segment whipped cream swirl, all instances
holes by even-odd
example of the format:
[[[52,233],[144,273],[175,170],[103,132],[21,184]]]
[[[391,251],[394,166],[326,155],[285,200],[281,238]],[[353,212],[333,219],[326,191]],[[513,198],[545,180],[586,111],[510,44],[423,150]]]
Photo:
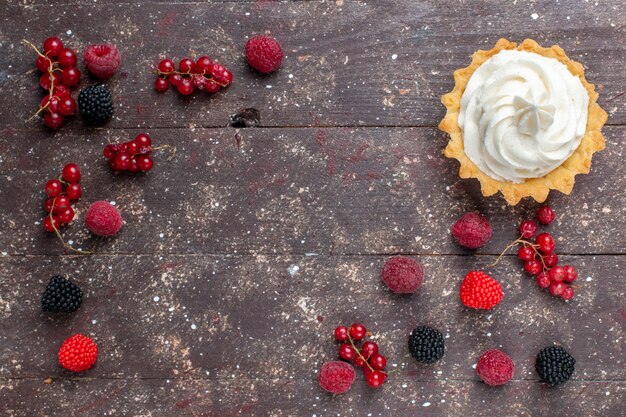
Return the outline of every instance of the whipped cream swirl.
[[[490,58],[475,70],[469,81],[463,94],[458,122],[463,134],[465,153],[479,169],[489,176],[497,180],[520,183],[529,178],[542,177],[562,164],[578,147],[586,129],[589,96],[579,78],[571,74],[565,65],[554,59],[530,52],[514,50],[503,50]]]

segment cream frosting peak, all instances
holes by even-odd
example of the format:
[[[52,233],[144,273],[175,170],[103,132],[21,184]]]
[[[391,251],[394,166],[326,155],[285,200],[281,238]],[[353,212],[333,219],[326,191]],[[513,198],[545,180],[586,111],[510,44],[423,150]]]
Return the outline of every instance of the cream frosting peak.
[[[463,135],[465,153],[484,173],[497,180],[519,183],[526,179],[544,176],[564,162],[577,148],[586,130],[587,112],[589,97],[579,78],[571,74],[565,66],[557,60],[526,51],[504,50],[493,56],[476,69],[470,79],[462,96],[460,113],[458,119]]]

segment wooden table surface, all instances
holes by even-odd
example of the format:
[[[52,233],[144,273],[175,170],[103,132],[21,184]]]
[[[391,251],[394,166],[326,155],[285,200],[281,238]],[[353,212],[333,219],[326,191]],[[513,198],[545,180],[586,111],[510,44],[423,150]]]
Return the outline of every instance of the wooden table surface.
[[[626,416],[625,326],[626,214],[626,6],[622,0],[501,1],[441,0],[349,1],[173,1],[7,0],[0,7],[0,179],[0,416],[8,416],[550,416]],[[439,97],[453,87],[452,70],[468,65],[471,52],[491,47],[502,36],[518,42],[530,37],[545,45],[558,44],[587,68],[587,77],[600,90],[600,104],[609,114],[606,150],[595,155],[591,175],[579,176],[572,195],[550,194],[558,220],[551,226],[562,260],[580,270],[575,299],[567,304],[538,289],[512,255],[490,272],[504,284],[505,301],[489,314],[467,311],[458,300],[458,285],[468,269],[483,268],[514,237],[518,221],[532,216],[538,205],[528,200],[511,209],[501,197],[483,198],[476,181],[458,179],[458,164],[441,155],[448,138],[435,127],[445,112]],[[114,94],[115,116],[104,128],[89,128],[76,116],[57,133],[48,132],[37,120],[25,123],[43,97],[34,68],[34,54],[20,42],[24,37],[37,44],[54,34],[79,52],[89,43],[114,42],[122,53],[122,68],[108,84]],[[317,369],[336,356],[333,327],[356,321],[371,329],[395,372],[383,389],[371,390],[359,375],[351,391],[343,396],[328,395],[317,384]],[[174,92],[155,93],[151,69],[161,55],[178,58],[208,53],[234,72],[233,86],[211,97],[199,93],[186,100]],[[64,231],[76,244],[98,247],[96,256],[66,254],[58,240],[41,229],[43,185],[69,161],[81,165],[85,195],[76,206],[81,217]],[[115,175],[100,154],[106,142],[127,141],[140,132],[148,132],[157,144],[172,144],[178,151],[172,162],[158,154],[154,170],[146,175]],[[393,296],[380,284],[380,269],[387,256],[400,253],[414,256],[427,267],[424,287],[412,297]],[[247,36],[267,31],[280,40],[286,54],[282,68],[270,77],[252,73],[241,56]],[[62,273],[79,283],[86,295],[80,310],[72,315],[43,315],[38,303],[49,277]],[[468,210],[480,210],[492,220],[494,238],[474,256],[453,243],[448,231],[455,219]],[[540,349],[554,343],[563,344],[578,361],[570,382],[551,389],[538,380],[533,360]],[[78,331],[93,336],[100,350],[97,366],[76,376],[58,366],[56,353],[63,340]],[[491,389],[478,380],[472,367],[481,351],[496,347],[508,352],[518,366],[514,379],[506,386]],[[95,200],[114,201],[127,222],[118,237],[91,239],[81,221],[87,206]],[[420,324],[431,324],[445,334],[446,355],[434,365],[417,364],[405,347],[409,331]],[[260,110],[261,127],[238,129],[229,126],[229,117],[245,106]],[[82,86],[94,81],[83,75]]]

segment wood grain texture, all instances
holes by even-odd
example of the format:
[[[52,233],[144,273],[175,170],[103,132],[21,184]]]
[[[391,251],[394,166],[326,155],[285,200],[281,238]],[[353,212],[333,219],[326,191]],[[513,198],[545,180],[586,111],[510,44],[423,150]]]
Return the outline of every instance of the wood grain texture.
[[[42,96],[33,68],[35,55],[19,43],[25,37],[37,43],[51,34],[59,34],[69,46],[80,51],[88,44],[105,40],[117,42],[123,57],[121,74],[108,83],[113,90],[116,107],[115,119],[109,125],[113,128],[144,128],[201,126],[220,127],[228,124],[228,117],[243,107],[257,107],[261,112],[262,124],[268,126],[436,126],[445,113],[439,97],[453,87],[452,71],[468,65],[470,55],[477,49],[488,49],[502,36],[519,42],[530,36],[543,44],[560,44],[573,59],[587,66],[587,78],[601,88],[600,104],[610,113],[609,124],[624,124],[626,120],[626,95],[618,96],[624,89],[626,6],[620,1],[609,1],[599,5],[581,0],[528,2],[520,1],[503,7],[500,1],[403,0],[376,2],[312,2],[142,3],[70,3],[66,13],[56,13],[53,4],[29,6],[6,4],[0,8],[0,15],[9,16],[22,24],[6,25],[0,32],[0,67],[5,68],[0,78],[4,93],[0,98],[2,106],[16,109],[0,116],[1,125],[20,126],[34,112]],[[202,93],[185,100],[172,91],[162,94],[154,92],[151,68],[162,55],[178,58],[209,53],[233,71],[236,80],[229,89],[210,98]],[[286,56],[283,67],[275,75],[264,77],[251,73],[242,56],[246,36],[266,31],[281,39]],[[64,129],[82,129],[81,121],[73,120]],[[94,82],[84,78],[83,84]]]
[[[624,417],[626,288],[626,170],[623,159],[626,131],[625,65],[626,59],[626,5],[621,1],[548,0],[503,2],[494,0],[296,1],[59,1],[25,0],[0,4],[0,39],[0,390],[0,416],[40,416],[290,416],[408,416]],[[572,195],[551,194],[549,201],[558,214],[551,227],[562,263],[575,265],[580,272],[575,298],[567,304],[537,288],[513,255],[488,271],[504,284],[504,302],[490,313],[467,311],[458,301],[458,284],[468,270],[484,268],[516,234],[516,224],[534,214],[538,204],[526,201],[511,210],[500,197],[482,198],[477,182],[458,180],[458,164],[441,156],[448,138],[435,128],[445,112],[439,97],[453,87],[452,71],[468,64],[472,51],[491,47],[499,37],[561,45],[570,57],[586,65],[588,81],[597,84],[600,105],[608,111],[607,149],[595,155],[590,175],[578,176]],[[76,116],[57,133],[46,132],[37,120],[25,123],[43,97],[34,68],[34,54],[21,44],[23,37],[36,43],[53,34],[78,51],[90,43],[113,42],[124,56],[121,72],[108,82],[116,104],[114,119],[102,129],[88,128]],[[324,362],[335,359],[337,346],[331,336],[334,326],[356,321],[367,324],[395,372],[382,390],[370,390],[360,374],[349,394],[331,396],[319,389],[316,372]],[[182,100],[176,92],[154,93],[152,67],[163,54],[174,58],[207,53],[225,64],[236,75],[234,85],[210,98],[200,93]],[[67,255],[57,240],[41,230],[43,185],[71,161],[81,165],[84,196],[76,205],[78,218],[64,233],[76,245],[96,248],[96,256]],[[176,158],[167,162],[165,153],[157,154],[155,168],[147,175],[115,175],[100,154],[105,143],[125,141],[146,130],[157,143],[177,146]],[[411,297],[394,296],[380,283],[380,268],[389,254],[413,254],[427,268],[424,287]],[[248,35],[267,32],[279,38],[287,55],[281,70],[266,78],[250,71],[241,54]],[[45,315],[38,304],[48,278],[62,273],[77,281],[87,295],[79,311],[70,315]],[[532,366],[538,350],[554,343],[564,345],[577,360],[575,376],[568,383],[552,389],[540,382]],[[101,350],[94,369],[76,376],[60,368],[55,355],[63,339],[79,331],[94,337]],[[468,210],[479,210],[490,218],[495,232],[490,243],[475,254],[458,247],[449,236],[449,225]],[[493,389],[478,381],[472,366],[481,352],[494,346],[508,352],[516,363],[517,373],[508,385]],[[420,323],[438,327],[446,337],[446,356],[433,366],[420,365],[411,358],[405,343],[409,332]],[[98,200],[114,201],[127,223],[115,239],[94,239],[83,229],[82,218],[90,202]],[[236,130],[227,126],[231,115],[247,106],[260,110],[262,128]],[[84,75],[81,87],[96,82]]]
[[[492,218],[494,237],[481,253],[498,253],[515,238],[520,220],[533,217],[538,204],[528,201],[511,209],[501,197],[483,198],[476,181],[458,179],[458,162],[445,158],[441,152],[447,139],[435,128],[325,129],[228,129],[170,129],[150,130],[156,144],[168,144],[178,147],[175,159],[167,162],[167,153],[157,153],[155,169],[146,175],[114,175],[100,152],[106,143],[130,140],[138,131],[96,130],[80,132],[62,131],[51,140],[42,132],[13,130],[7,131],[0,176],[6,179],[5,189],[11,198],[0,201],[0,218],[8,233],[0,235],[0,248],[10,254],[59,254],[64,252],[56,238],[42,231],[44,183],[58,174],[64,164],[72,160],[82,166],[84,197],[77,205],[79,220],[65,230],[68,237],[89,247],[95,242],[99,253],[262,253],[323,254],[404,253],[471,254],[453,242],[449,227],[467,210],[480,210]],[[626,131],[623,127],[606,127],[607,149],[595,155],[591,175],[580,175],[571,197],[553,191],[549,202],[557,207],[557,221],[547,229],[555,235],[559,252],[576,254],[625,253],[626,229],[615,226],[626,222],[626,189],[626,168],[621,159]],[[127,223],[118,239],[94,241],[82,226],[82,217],[91,201],[102,200],[115,201]],[[28,157],[24,157],[23,136],[29,135]]]

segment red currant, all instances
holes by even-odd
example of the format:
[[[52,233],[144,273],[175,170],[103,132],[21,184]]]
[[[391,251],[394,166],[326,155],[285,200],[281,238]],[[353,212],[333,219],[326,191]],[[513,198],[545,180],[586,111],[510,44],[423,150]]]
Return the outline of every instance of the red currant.
[[[75,67],[67,67],[62,70],[61,79],[64,84],[68,86],[73,86],[79,83],[81,75],[80,70]]]
[[[561,282],[553,282],[550,286],[550,293],[555,296],[558,296],[562,294],[566,287],[566,285]]]
[[[378,346],[375,342],[369,341],[365,341],[361,347],[361,351],[362,355],[366,358],[370,358],[374,354],[378,353]]]
[[[194,61],[190,58],[186,57],[186,58],[181,59],[179,63],[179,72],[184,73],[194,73],[195,71],[195,65]]]
[[[349,344],[345,343],[339,347],[339,355],[342,359],[347,360],[351,360],[355,357],[356,353],[355,349]]]
[[[54,80],[54,84],[55,86],[61,83],[61,79],[59,75],[55,72],[51,77],[49,73],[45,73],[41,75],[40,80],[39,82],[41,87],[46,90],[50,90],[50,88],[52,84],[52,80]]]
[[[50,129],[55,130],[59,129],[62,125],[64,120],[63,116],[58,113],[46,113],[43,118],[44,123],[50,128]]]
[[[536,280],[537,285],[541,288],[547,288],[550,286],[551,282],[549,275],[545,272],[542,272],[537,275]]]
[[[53,210],[54,200],[53,198],[47,198],[44,204],[44,210],[49,213],[50,212]]]
[[[535,253],[533,249],[529,246],[523,246],[518,249],[518,257],[520,260],[527,261],[533,260],[535,257]]]
[[[73,207],[68,207],[67,209],[62,212],[58,213],[58,218],[61,224],[65,224],[70,222],[74,217],[75,214],[73,209],[71,208]]]
[[[57,59],[61,66],[66,68],[75,66],[77,62],[77,57],[73,50],[68,48],[64,48],[60,50]]]
[[[532,275],[536,275],[540,273],[542,269],[542,265],[539,261],[535,260],[528,260],[530,261],[526,261],[524,265],[524,270],[525,268],[526,272]]]
[[[127,143],[127,152],[132,156],[138,153],[139,151],[139,146],[135,141],[131,141]]]
[[[136,157],[131,157],[129,166],[128,170],[131,172],[140,172],[141,170],[138,163],[138,158]]]
[[[192,80],[189,78],[183,78],[177,86],[176,86],[179,93],[184,96],[191,95],[193,92],[195,87]]]
[[[80,182],[81,176],[80,169],[76,163],[70,163],[65,165],[62,171],[62,176],[64,180],[71,184]]]
[[[387,375],[383,372],[379,370],[374,370],[374,371],[368,374],[366,378],[366,381],[367,385],[373,388],[377,388],[381,386],[386,380],[387,379]]]
[[[216,82],[212,80],[208,80],[205,84],[205,90],[209,93],[214,93],[218,92],[221,86]]]
[[[546,267],[550,268],[558,264],[558,256],[553,252],[546,254],[543,256],[543,260]]]
[[[193,82],[196,88],[197,88],[200,90],[204,90],[207,82],[208,81],[206,77],[199,75],[197,75],[193,77]]]
[[[538,221],[542,224],[547,225],[551,223],[555,220],[555,214],[551,207],[547,205],[544,205],[539,208],[537,212],[537,217]]]
[[[170,73],[175,71],[175,65],[173,61],[169,59],[164,59],[159,62],[158,66],[158,70],[163,73]]]
[[[51,220],[50,216],[46,216],[43,221],[43,229],[49,232],[54,232],[56,228],[57,230],[60,228],[61,224],[57,216],[52,216]]]
[[[348,330],[346,326],[339,326],[335,329],[334,333],[336,340],[342,342],[347,340],[348,338]]]
[[[168,77],[168,79],[172,86],[173,86],[177,87],[180,83],[182,81],[183,77],[179,74],[173,73],[175,74],[170,74]]]
[[[519,229],[519,231],[521,235],[521,237],[525,239],[529,239],[535,236],[535,235],[537,228],[536,224],[532,221],[524,221],[520,224]]]
[[[539,247],[540,251],[547,254],[554,251],[555,247],[555,243],[552,236],[548,233],[541,233],[536,237],[535,242]]]
[[[140,133],[134,139],[134,141],[140,148],[144,147],[148,147],[152,145],[151,139],[149,135],[145,133]]]
[[[213,60],[210,57],[206,56],[203,56],[199,57],[196,63],[196,69],[197,73],[202,74],[209,74],[211,68],[213,64]]]
[[[53,91],[53,96],[58,97],[56,98],[62,99],[67,97],[71,97],[71,92],[69,88],[63,84],[59,83],[58,85],[56,82]]]
[[[45,111],[51,113],[60,113],[59,110],[59,99],[53,96],[52,99],[49,95],[45,95],[40,104],[40,108],[45,108]]]
[[[153,165],[153,160],[147,155],[142,155],[137,158],[138,160],[138,166],[141,171],[146,172],[152,169]]]
[[[356,367],[364,367],[366,363],[365,359],[361,356],[360,355],[356,355],[353,362]]]
[[[66,97],[62,99],[61,99],[58,106],[58,111],[61,115],[66,116],[74,114],[76,112],[77,106],[75,100],[70,97]]]
[[[110,160],[115,157],[116,153],[114,145],[110,144],[107,144],[103,149],[103,156],[108,160]]]
[[[386,357],[380,354],[376,353],[370,357],[369,362],[372,367],[373,368],[377,370],[383,370],[386,366]]]
[[[71,205],[69,197],[65,195],[61,195],[57,197],[56,197],[53,210],[55,214],[58,214],[66,210]]]
[[[61,40],[57,37],[50,37],[45,40],[43,44],[43,48],[44,54],[50,57],[57,57],[63,48],[63,44]]]
[[[82,189],[79,183],[72,183],[74,184],[69,184],[66,189],[66,194],[70,200],[75,201],[73,200],[78,200],[82,195]]]
[[[564,273],[564,281],[568,282],[572,282],[576,280],[578,275],[577,271],[574,267],[570,265],[567,265],[563,267]]]
[[[354,323],[350,328],[349,332],[352,339],[356,341],[362,340],[366,335],[367,333],[365,326],[361,324],[357,323]]]
[[[55,179],[52,179],[47,182],[45,186],[45,190],[49,197],[53,198],[59,196],[62,192],[62,184],[59,180]]]
[[[50,69],[49,68],[51,62],[48,58],[42,56],[38,56],[35,64],[38,70],[42,72],[46,72]]]
[[[574,296],[574,290],[570,287],[566,286],[561,294],[561,298],[567,301],[571,300]]]
[[[165,92],[169,87],[169,82],[166,78],[160,77],[156,79],[155,84],[155,88],[157,92]]]
[[[130,164],[130,157],[128,153],[124,152],[121,152],[116,154],[115,158],[113,160],[113,164],[114,170],[121,171],[127,170],[129,168]]]
[[[564,280],[565,273],[564,272],[564,268],[560,266],[556,265],[558,266],[555,266],[549,270],[549,275],[552,282],[560,282]]]

